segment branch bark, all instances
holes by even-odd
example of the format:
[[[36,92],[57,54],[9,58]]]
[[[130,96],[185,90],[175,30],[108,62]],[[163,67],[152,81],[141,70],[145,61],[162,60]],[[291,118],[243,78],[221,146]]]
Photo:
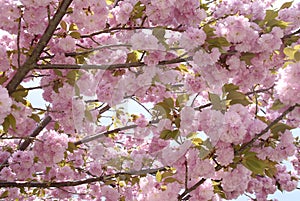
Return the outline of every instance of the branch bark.
[[[154,174],[158,171],[166,171],[168,167],[160,167],[162,168],[148,169],[138,171],[122,172],[105,176],[96,177],[85,179],[73,181],[55,182],[23,182],[19,181],[11,182],[0,182],[0,188],[7,188],[18,187],[16,188],[29,187],[47,188],[54,187],[60,187],[75,186],[97,182],[104,182],[120,176],[123,175],[128,175],[139,176],[149,174]]]
[[[143,62],[134,62],[130,63],[125,63],[106,65],[97,65],[77,64],[47,64],[43,65],[39,64],[34,64],[34,69],[44,70],[49,69],[91,69],[106,70],[110,70],[122,68],[139,67],[145,66],[147,65]],[[188,57],[186,58],[177,58],[169,60],[160,61],[158,65],[163,65],[174,64],[178,63],[185,62],[192,60],[192,57]]]
[[[42,52],[48,43],[56,29],[56,28],[65,14],[68,8],[72,1],[73,0],[63,0],[60,4],[60,5],[57,11],[49,22],[49,23],[46,29],[41,38],[34,49],[32,53],[27,59],[23,65],[19,68],[18,69],[16,73],[7,85],[6,87],[10,95],[15,91],[17,87],[28,73],[30,70],[34,69],[34,65],[38,60]]]

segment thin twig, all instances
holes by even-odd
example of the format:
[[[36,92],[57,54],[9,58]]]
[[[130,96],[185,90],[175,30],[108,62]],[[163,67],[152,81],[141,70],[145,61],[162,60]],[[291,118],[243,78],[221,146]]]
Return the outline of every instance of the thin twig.
[[[71,57],[79,55],[83,55],[91,53],[95,51],[97,51],[103,49],[117,47],[131,47],[131,45],[127,44],[114,44],[110,45],[106,45],[94,48],[89,48],[85,51],[77,52],[71,52],[65,53],[66,58],[67,57],[69,56]]]
[[[292,112],[295,108],[300,106],[300,105],[296,104],[292,106],[291,106],[288,108],[280,115],[273,121],[263,130],[258,134],[250,141],[242,145],[239,149],[235,151],[235,155],[241,154],[242,152],[253,145],[253,143],[266,133],[276,124],[285,117],[288,113]]]
[[[113,133],[117,133],[121,131],[132,129],[137,127],[139,127],[135,124],[127,126],[126,126],[103,132],[102,133],[87,137],[74,143],[76,146],[85,143],[98,139],[103,137],[107,137],[108,135]],[[155,121],[151,121],[150,120],[149,125],[154,124],[159,122],[159,120],[153,120]]]
[[[183,193],[178,195],[178,201],[180,201],[184,199],[184,197],[194,190],[198,188],[200,185],[204,183],[206,179],[203,178],[196,183],[196,184],[191,187],[186,189]]]
[[[137,103],[142,107],[152,116],[153,116],[153,115],[149,109],[147,108],[141,103],[137,100],[135,98],[131,97],[131,99]]]
[[[17,57],[18,55],[17,59],[18,67],[19,69],[21,65],[20,62],[20,58],[21,54],[20,50],[21,52],[20,48],[20,44],[21,28],[22,16],[22,12],[21,8],[19,8],[20,16],[18,20],[18,26],[17,41],[17,50],[18,54]]]
[[[145,27],[141,26],[143,27],[115,27],[107,29],[102,30],[97,32],[91,33],[92,34],[81,35],[81,38],[91,38],[91,37],[105,33],[110,33],[115,31],[128,30],[132,30],[145,29],[152,30],[156,28],[163,28],[161,27]],[[177,28],[163,27],[166,31],[167,30],[179,32],[183,32],[185,30],[181,30]]]

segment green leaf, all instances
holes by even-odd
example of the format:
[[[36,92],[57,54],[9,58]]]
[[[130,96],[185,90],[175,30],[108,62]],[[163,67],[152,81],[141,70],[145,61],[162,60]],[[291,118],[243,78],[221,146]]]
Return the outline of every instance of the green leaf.
[[[300,52],[299,51],[295,52],[294,57],[294,58],[297,62],[300,61]]]
[[[182,95],[178,95],[176,99],[176,106],[179,107],[185,104],[189,99],[189,95],[187,94],[180,94]]]
[[[294,129],[292,127],[287,125],[288,124],[281,123],[277,123],[271,127],[271,132],[274,134],[278,134],[280,132],[284,133],[287,129],[288,130]]]
[[[220,182],[217,182],[213,181],[214,193],[218,194],[221,198],[226,199],[226,195],[222,187]]]
[[[67,26],[66,22],[62,20],[60,23],[61,28],[65,30],[66,31],[67,30]]]
[[[253,53],[245,52],[247,53],[242,53],[240,59],[240,60],[245,61],[246,64],[248,65],[252,65],[251,60],[253,58],[257,55]]]
[[[35,114],[33,114],[29,117],[31,118],[35,121],[39,123],[40,122],[40,118],[39,115]]]
[[[165,37],[165,29],[160,27],[157,27],[153,29],[152,34],[160,41],[164,41],[165,39],[164,35]]]
[[[7,190],[5,191],[1,194],[0,199],[7,198],[9,195],[9,191]]]
[[[269,109],[274,110],[278,110],[286,106],[278,99],[276,99],[273,104],[271,108]]]
[[[162,174],[162,178],[170,177],[174,175],[171,171],[167,171]]]
[[[157,114],[163,118],[168,118],[168,116],[171,110],[169,108],[162,106],[158,104],[156,104],[153,108],[154,112],[155,110]]]
[[[72,70],[68,72],[66,76],[67,80],[67,81],[70,85],[74,86],[76,81],[79,77],[78,70]]]
[[[174,121],[175,126],[178,128],[180,127],[180,123],[181,121],[180,117],[177,117]]]
[[[193,138],[192,141],[193,144],[197,146],[199,146],[203,144],[203,140],[200,138]]]
[[[297,50],[293,49],[295,48],[286,47],[286,49],[285,47],[283,51],[286,56],[291,60],[295,59],[294,58],[294,55]]]
[[[292,5],[294,1],[289,1],[291,2],[285,2],[280,8],[280,10],[291,7],[291,5]]]
[[[64,76],[63,75],[61,71],[57,69],[55,69],[53,70],[56,75],[60,77]]]
[[[162,182],[167,183],[172,183],[174,182],[183,183],[178,180],[178,179],[171,177],[169,177],[163,180],[165,181]]]
[[[68,142],[68,146],[67,151],[71,152],[69,153],[74,153],[74,149],[75,151],[77,149],[76,145],[72,142]]]
[[[210,38],[206,40],[210,45],[211,48],[216,47],[220,48],[230,46],[231,44],[227,41],[225,37],[216,37],[214,38]]]
[[[59,130],[60,126],[58,122],[55,122],[54,126],[54,130],[57,131]]]
[[[265,21],[267,22],[274,19],[278,16],[278,11],[272,10],[266,10],[266,14],[264,20]]]
[[[279,27],[283,29],[287,28],[288,27],[290,23],[288,22],[287,22],[280,20],[273,19],[269,21],[268,21],[266,25],[270,27],[270,31],[271,31],[273,27]]]
[[[89,110],[85,110],[85,117],[88,121],[93,122],[93,117],[90,111]]]
[[[250,154],[245,156],[242,161],[242,164],[256,175],[257,174],[261,175],[265,175],[265,170],[268,166],[266,162],[267,161],[260,160],[262,159],[257,158],[256,153],[252,152],[248,152],[252,154],[250,156]]]
[[[179,66],[178,66],[174,69],[184,73],[187,72],[188,72],[188,70],[187,66],[183,64],[179,64]]]
[[[227,100],[231,100],[230,103],[230,105],[239,104],[241,104],[245,106],[250,104],[250,102],[244,94],[240,92],[236,91],[230,91],[227,96],[226,98]]]
[[[203,30],[206,34],[209,39],[211,37],[216,35],[214,33],[215,29],[210,27],[209,24],[205,24],[207,25],[204,25]]]
[[[292,35],[292,36],[285,38],[284,37],[284,42],[285,46],[289,46],[298,41],[300,37],[298,36]]]
[[[9,132],[8,131],[10,124],[8,119],[7,116],[4,120],[3,124],[2,122],[3,129],[5,132]]]
[[[80,39],[81,38],[81,34],[78,32],[74,31],[69,34],[72,38],[76,39]]]
[[[24,100],[24,96],[25,98],[28,94],[28,90],[25,90],[23,86],[19,85],[17,88],[18,90],[14,92],[13,92],[11,96],[16,100],[14,101],[21,102],[24,104],[26,104],[26,100]]]
[[[209,139],[206,139],[206,140],[202,142],[200,146],[197,146],[197,147],[199,150],[199,158],[202,159],[206,158],[211,152],[213,149],[213,147]]]
[[[8,116],[11,127],[15,130],[16,130],[16,121],[15,117],[11,114]]]
[[[156,180],[157,182],[161,182],[162,180],[162,175],[159,170],[158,172],[157,170],[156,176]]]
[[[169,108],[174,108],[174,102],[173,98],[166,98],[166,100],[165,98],[163,102],[167,104],[165,105],[168,105]]]
[[[168,50],[169,47],[167,43],[165,41],[165,29],[160,27],[157,27],[153,29],[152,34],[157,38],[159,42],[165,46],[165,48],[167,48]]]
[[[143,5],[139,0],[135,5],[131,13],[131,18],[136,19],[142,18],[144,14],[145,9],[146,11],[146,7],[147,6]]]
[[[235,91],[239,89],[239,86],[235,85],[231,83],[229,84],[224,84],[223,88],[223,92],[226,93],[226,92]]]
[[[209,100],[211,101],[212,105],[212,109],[215,110],[219,111],[223,111],[226,107],[225,103],[222,101],[221,100],[219,96],[217,94],[209,93]]]
[[[1,85],[8,80],[8,77],[1,75],[0,78],[0,85]]]
[[[269,161],[268,159],[267,164],[267,168],[265,169],[265,173],[268,177],[273,178],[277,173],[277,169],[276,167],[277,163],[272,161]]]
[[[77,55],[75,56],[76,64],[86,64],[86,57],[88,56],[82,55]]]
[[[9,128],[10,127],[14,129],[15,131],[16,129],[16,121],[15,117],[11,114],[10,114],[6,117],[5,118],[3,123],[3,127],[4,131],[5,131],[7,132]]]
[[[178,136],[179,132],[178,128],[177,130],[172,130],[174,131],[168,130],[163,130],[160,135],[160,138],[166,140],[172,139],[176,139]]]
[[[76,24],[75,23],[71,23],[70,28],[69,26],[69,31],[73,31],[78,30],[78,28]]]
[[[137,51],[133,51],[133,52],[127,54],[126,64],[127,63],[129,63],[138,62],[139,60]]]

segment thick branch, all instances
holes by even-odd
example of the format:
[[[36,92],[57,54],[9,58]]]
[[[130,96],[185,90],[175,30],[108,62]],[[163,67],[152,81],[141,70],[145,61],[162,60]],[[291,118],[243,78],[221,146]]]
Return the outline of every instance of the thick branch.
[[[32,53],[27,59],[23,65],[19,68],[18,69],[16,73],[9,83],[8,83],[6,87],[9,93],[10,94],[11,94],[15,91],[17,87],[28,73],[30,70],[34,69],[34,65],[38,60],[43,50],[46,46],[51,38],[56,29],[56,28],[65,14],[68,8],[72,1],[73,0],[63,0],[60,4],[60,5],[57,11],[51,20],[50,20],[48,25],[46,29],[41,38],[34,49]]]
[[[3,188],[15,187],[19,188],[24,187],[35,187],[42,188],[59,187],[76,186],[84,184],[88,184],[101,181],[104,182],[110,180],[110,179],[118,177],[122,175],[128,175],[139,176],[149,174],[154,174],[158,171],[164,171],[168,169],[165,167],[160,167],[162,168],[148,169],[138,171],[122,172],[105,176],[96,177],[85,179],[73,181],[55,182],[17,182],[19,181],[13,182],[0,182],[0,188],[5,187]]]
[[[97,65],[77,64],[46,64],[44,65],[40,64],[36,64],[34,65],[34,69],[38,69],[42,70],[47,69],[90,69],[107,70],[111,70],[121,68],[139,67],[147,65],[143,62],[133,62],[131,63],[125,63],[106,65]],[[169,60],[160,61],[158,65],[163,65],[174,64],[184,62],[186,62],[192,59],[192,57],[187,57],[189,58],[177,58]]]

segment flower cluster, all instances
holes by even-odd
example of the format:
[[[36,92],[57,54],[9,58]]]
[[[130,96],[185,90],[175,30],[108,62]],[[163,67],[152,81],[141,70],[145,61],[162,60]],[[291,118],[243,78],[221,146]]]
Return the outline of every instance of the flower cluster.
[[[68,146],[68,136],[65,134],[60,134],[52,130],[50,131],[44,132],[34,144],[33,149],[33,153],[37,156],[40,163],[45,167],[50,167],[64,159],[64,153],[66,150]]]

